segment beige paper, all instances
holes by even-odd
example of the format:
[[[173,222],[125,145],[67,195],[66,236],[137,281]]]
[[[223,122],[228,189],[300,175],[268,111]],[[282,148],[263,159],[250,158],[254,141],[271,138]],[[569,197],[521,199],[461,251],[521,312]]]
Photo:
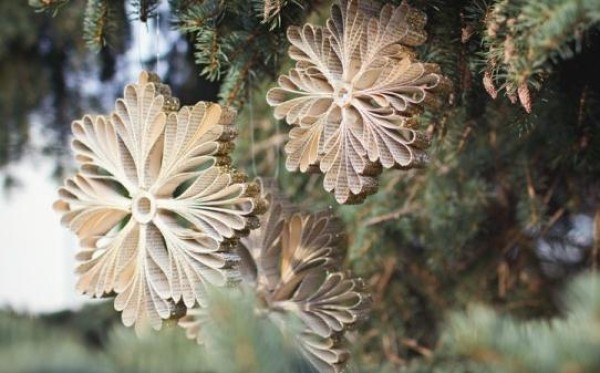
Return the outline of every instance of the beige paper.
[[[300,349],[311,363],[321,372],[340,372],[349,356],[341,337],[348,328],[367,315],[370,304],[370,298],[361,279],[352,277],[347,273],[341,271],[341,263],[344,254],[345,238],[338,222],[329,211],[313,214],[299,212],[280,195],[273,183],[262,181],[264,198],[269,201],[269,210],[260,217],[260,227],[241,239],[238,250],[242,259],[242,272],[244,276],[242,290],[255,292],[258,299],[264,300],[264,304],[257,304],[257,311],[261,314],[266,314],[275,325],[282,328],[286,327],[279,317],[283,313],[293,314],[304,323],[305,330],[295,336]],[[209,321],[205,308],[189,309],[187,315],[180,320],[180,325],[185,328],[188,336],[202,343],[202,325]]]
[[[427,159],[424,149],[430,144],[425,135],[414,129],[412,117],[422,112],[424,106],[434,104],[444,99],[450,85],[437,65],[416,61],[414,47],[425,42],[425,14],[403,3],[397,7],[387,5],[377,11],[371,1],[345,0],[331,8],[331,16],[325,27],[307,24],[302,27],[291,26],[288,30],[288,38],[291,44],[289,55],[298,62],[288,75],[282,75],[278,81],[279,86],[271,89],[267,94],[267,102],[274,107],[274,117],[284,119],[293,126],[285,150],[288,156],[286,166],[288,170],[306,172],[317,168],[325,174],[324,185],[326,190],[334,193],[339,203],[359,203],[377,190],[377,177],[382,168],[369,167],[375,162],[386,168],[407,168],[423,166]]]
[[[108,116],[87,116],[73,123],[73,149],[80,168],[76,175],[66,180],[54,208],[62,215],[62,222],[80,238],[81,250],[77,256],[81,263],[77,269],[79,275],[78,290],[93,297],[102,297],[116,293],[115,308],[121,312],[125,326],[135,324],[137,330],[147,324],[159,330],[163,320],[175,316],[177,303],[190,307],[203,303],[206,284],[222,286],[240,277],[236,265],[239,259],[232,250],[238,237],[257,224],[255,215],[262,205],[257,186],[246,182],[244,176],[229,167],[227,155],[236,132],[233,122],[236,112],[216,104],[202,102],[179,109],[178,100],[171,96],[169,87],[160,83],[157,76],[143,72],[138,83],[126,86],[123,98],[117,100],[114,112]]]

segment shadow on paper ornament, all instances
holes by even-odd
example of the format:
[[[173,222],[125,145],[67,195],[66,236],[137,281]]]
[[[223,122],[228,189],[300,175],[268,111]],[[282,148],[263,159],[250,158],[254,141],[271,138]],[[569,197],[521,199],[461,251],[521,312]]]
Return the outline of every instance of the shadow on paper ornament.
[[[304,357],[320,372],[340,372],[349,360],[349,352],[345,346],[344,335],[346,331],[368,315],[371,301],[362,279],[353,277],[340,269],[345,252],[345,238],[338,220],[328,211],[317,213],[307,213],[298,210],[282,197],[272,181],[261,181],[263,196],[269,203],[269,210],[260,217],[260,227],[239,241],[238,252],[242,260],[241,270],[244,281],[240,284],[241,291],[253,293],[256,299],[255,313],[261,315],[279,328],[284,335],[292,334],[292,338]],[[203,328],[215,321],[210,307],[189,309],[187,315],[180,320],[180,325],[185,328],[189,337],[196,339],[199,343],[208,342],[203,336]],[[294,328],[289,325],[290,318],[300,320],[300,328]]]
[[[240,278],[236,265],[239,260],[234,250],[239,237],[245,235],[259,223],[256,216],[264,206],[260,199],[259,185],[246,182],[246,177],[230,167],[229,153],[233,148],[235,111],[216,104],[200,102],[192,106],[179,107],[178,99],[172,97],[169,87],[161,83],[156,75],[142,72],[138,83],[125,86],[124,98],[117,100],[114,112],[110,115],[85,116],[73,124],[73,149],[80,167],[76,175],[67,179],[54,206],[62,216],[62,222],[79,237],[81,249],[76,258],[82,263],[76,268],[79,275],[78,290],[93,297],[115,296],[115,309],[122,312],[123,323],[128,326],[135,324],[137,330],[148,324],[160,330],[163,320],[182,314],[182,308],[205,304],[206,286],[224,286]]]

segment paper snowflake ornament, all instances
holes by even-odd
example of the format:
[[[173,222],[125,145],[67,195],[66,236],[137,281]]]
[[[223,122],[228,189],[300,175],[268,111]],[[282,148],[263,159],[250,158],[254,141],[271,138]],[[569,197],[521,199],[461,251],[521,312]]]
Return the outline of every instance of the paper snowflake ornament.
[[[115,111],[109,116],[86,116],[72,124],[73,138],[72,147],[80,167],[76,175],[66,180],[64,186],[59,189],[59,198],[54,208],[62,214],[62,223],[75,233],[80,241],[78,290],[93,297],[101,297],[116,294],[114,308],[121,312],[124,325],[136,324],[136,329],[147,323],[159,330],[163,320],[172,317],[180,303],[187,307],[204,303],[205,288],[208,284],[221,286],[240,277],[234,265],[239,260],[233,251],[237,239],[257,224],[256,214],[260,205],[260,193],[256,184],[246,183],[244,176],[230,169],[228,154],[233,147],[232,141],[236,134],[233,110],[211,103],[200,102],[195,105],[180,108],[177,99],[171,96],[169,87],[160,83],[156,75],[142,72],[138,83],[125,86],[124,97],[116,101]]]
[[[296,66],[278,80],[278,85],[267,93],[267,102],[274,107],[274,116],[293,126],[285,150],[287,157],[286,168],[291,171],[325,173],[324,186],[341,203],[359,203],[378,189],[377,179],[383,168],[409,168],[422,166],[428,161],[424,149],[430,144],[427,136],[417,130],[415,116],[426,106],[443,100],[449,86],[448,79],[441,75],[439,65],[417,61],[414,48],[427,40],[424,28],[426,15],[404,3],[397,7],[387,5],[379,10],[372,2],[353,0],[342,0],[340,6],[334,5],[326,27],[307,24],[302,27],[290,27],[286,33],[291,44],[288,55],[296,61]]]
[[[260,217],[260,227],[239,241],[238,251],[242,260],[241,269],[244,280],[241,285],[242,289],[254,292],[258,300],[257,313],[266,315],[281,328],[287,327],[281,318],[281,314],[291,314],[302,321],[304,329],[295,339],[301,351],[319,372],[340,372],[349,358],[349,351],[344,347],[343,338],[345,331],[367,315],[370,304],[370,298],[361,279],[351,277],[348,273],[340,271],[344,252],[344,238],[338,222],[329,211],[313,214],[298,212],[278,193],[274,185],[263,186],[264,197],[269,203],[269,210]],[[202,325],[209,321],[205,308],[189,309],[186,316],[180,320],[180,325],[186,329],[188,336],[202,343]]]

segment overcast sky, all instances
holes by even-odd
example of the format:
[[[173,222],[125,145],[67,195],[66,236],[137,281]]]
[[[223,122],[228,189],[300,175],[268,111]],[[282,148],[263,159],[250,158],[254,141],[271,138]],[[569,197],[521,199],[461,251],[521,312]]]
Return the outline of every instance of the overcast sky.
[[[17,187],[8,194],[0,194],[0,307],[4,309],[8,306],[16,310],[26,312],[46,312],[75,307],[81,303],[82,299],[74,290],[75,282],[74,267],[75,237],[59,224],[59,216],[50,208],[56,197],[57,184],[50,177],[52,170],[52,161],[27,157],[24,161],[10,167],[23,186]]]
[[[76,265],[74,258],[77,249],[75,236],[60,224],[60,217],[51,208],[57,196],[58,183],[51,178],[53,167],[52,160],[44,158],[40,151],[43,140],[49,137],[41,134],[38,126],[33,125],[31,131],[31,146],[23,161],[9,166],[11,173],[16,176],[22,184],[7,195],[0,190],[0,308],[10,307],[24,312],[48,312],[68,308],[77,308],[86,298],[76,294],[74,269]],[[132,20],[132,44],[130,49],[117,60],[117,72],[112,84],[123,84],[137,81],[142,66],[141,62],[157,55],[163,56],[179,38],[179,33],[169,29],[168,3],[162,2],[159,10],[162,14],[159,19],[161,31],[157,32],[156,20],[150,20],[147,25]],[[84,95],[108,91],[104,83],[88,78],[83,80],[75,78],[75,83]],[[162,62],[150,69],[163,77],[167,69],[166,62]],[[110,96],[107,101],[110,111],[114,102]],[[0,169],[0,182],[3,173]]]

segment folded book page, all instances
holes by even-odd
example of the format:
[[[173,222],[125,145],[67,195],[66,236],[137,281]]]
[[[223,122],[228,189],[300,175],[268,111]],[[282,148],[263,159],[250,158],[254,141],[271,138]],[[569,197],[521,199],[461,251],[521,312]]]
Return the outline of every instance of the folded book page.
[[[300,212],[280,194],[273,182],[261,180],[263,196],[269,203],[269,210],[260,217],[260,227],[241,239],[238,248],[242,262],[244,280],[241,284],[241,290],[253,292],[260,301],[256,305],[258,314],[265,315],[286,334],[291,330],[282,315],[291,315],[301,321],[304,328],[293,337],[300,350],[311,364],[321,372],[340,372],[350,356],[342,338],[346,330],[367,316],[371,301],[362,279],[353,277],[341,268],[346,242],[339,222],[330,212],[310,213]],[[202,326],[211,320],[205,307],[189,309],[179,323],[186,330],[188,337],[196,339],[200,343],[211,343],[203,339]]]
[[[327,191],[333,192],[338,203],[359,203],[378,189],[377,179],[383,168],[405,168],[422,167],[428,159],[424,149],[430,144],[427,136],[416,129],[414,117],[426,107],[444,100],[450,86],[448,79],[441,74],[439,65],[417,61],[414,47],[423,44],[426,39],[425,27],[426,15],[403,2],[398,8],[388,5],[375,9],[372,2],[357,0],[343,0],[340,5],[334,5],[326,26],[307,25],[288,28],[288,38],[291,44],[288,55],[296,61],[296,66],[278,80],[279,86],[271,89],[267,94],[267,101],[274,109],[276,119],[285,119],[292,127],[286,149],[288,170],[306,172],[317,170],[325,174],[324,186]]]
[[[62,222],[79,237],[81,249],[76,258],[81,261],[77,269],[79,275],[78,290],[93,297],[115,296],[115,308],[121,312],[124,325],[135,325],[137,331],[147,324],[159,330],[164,320],[178,315],[183,308],[205,303],[206,285],[223,286],[240,278],[238,267],[239,258],[235,252],[236,241],[258,225],[257,215],[263,206],[257,184],[247,182],[245,176],[231,168],[229,156],[236,133],[233,110],[213,103],[200,102],[192,106],[179,107],[178,100],[171,96],[169,87],[160,83],[156,75],[142,72],[138,83],[125,86],[123,98],[118,99],[113,114],[105,116],[87,116],[73,123],[73,150],[80,167],[78,173],[65,181],[54,207],[62,216]]]

